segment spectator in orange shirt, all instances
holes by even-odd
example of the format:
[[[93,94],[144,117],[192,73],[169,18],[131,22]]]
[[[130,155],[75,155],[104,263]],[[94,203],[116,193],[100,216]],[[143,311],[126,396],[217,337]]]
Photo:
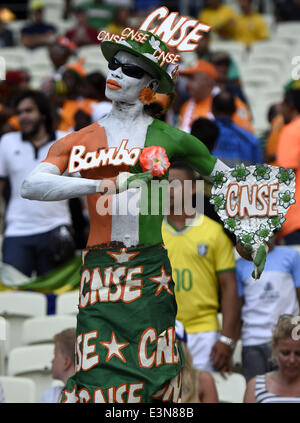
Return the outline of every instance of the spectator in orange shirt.
[[[300,89],[292,89],[286,92],[285,95],[282,107],[283,116],[286,124],[280,132],[278,143],[277,158],[277,165],[287,168],[293,168],[296,174],[295,197],[296,203],[290,206],[286,216],[286,219],[278,236],[284,237],[284,240],[287,245],[293,245],[300,244]],[[287,185],[287,191],[289,188]]]
[[[212,103],[213,97],[221,91],[217,86],[217,81],[219,76],[216,68],[213,64],[199,59],[194,66],[180,72],[181,75],[187,77],[186,89],[190,98],[189,100],[184,103],[180,110],[179,124],[179,128],[189,133],[194,120],[200,117],[204,117],[213,119],[212,108]],[[248,108],[245,103],[236,96],[235,97],[235,101],[236,111],[233,117],[233,122],[245,129],[249,130],[253,132],[251,121],[251,116]]]

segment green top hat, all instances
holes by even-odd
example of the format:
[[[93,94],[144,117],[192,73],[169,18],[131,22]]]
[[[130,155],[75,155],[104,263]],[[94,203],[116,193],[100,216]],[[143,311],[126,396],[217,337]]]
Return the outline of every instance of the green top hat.
[[[154,52],[159,49],[167,53],[168,52],[168,48],[164,42],[160,40],[160,38],[150,32],[141,30],[139,31],[150,35],[144,43],[144,44],[130,39],[113,42],[114,41],[102,41],[101,45],[102,53],[108,62],[120,50],[128,52],[144,59],[153,69],[155,73],[159,75],[160,79],[159,85],[156,92],[166,94],[171,93],[174,89],[175,85],[171,77],[166,70],[167,64],[160,66],[162,59],[158,62],[158,58],[153,56]]]

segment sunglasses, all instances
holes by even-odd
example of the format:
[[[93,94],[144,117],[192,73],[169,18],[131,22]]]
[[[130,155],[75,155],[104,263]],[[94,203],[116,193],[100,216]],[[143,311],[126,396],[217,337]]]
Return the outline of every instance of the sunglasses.
[[[138,66],[131,64],[123,64],[115,58],[112,58],[108,63],[108,68],[111,70],[115,70],[119,68],[120,67],[122,68],[122,72],[126,75],[133,78],[140,79],[146,74],[151,75],[143,69]]]

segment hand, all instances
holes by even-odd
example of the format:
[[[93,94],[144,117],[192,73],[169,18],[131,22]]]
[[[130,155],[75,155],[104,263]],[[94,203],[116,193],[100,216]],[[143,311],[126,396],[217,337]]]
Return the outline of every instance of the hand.
[[[97,182],[96,188],[96,192],[108,195],[118,194],[128,189],[133,188],[137,188],[141,186],[141,183],[146,183],[153,178],[151,171],[147,171],[149,172],[145,172],[134,174],[127,172],[120,172],[118,176]]]
[[[230,375],[232,371],[232,355],[233,351],[225,344],[219,341],[217,341],[214,345],[212,349],[210,354],[210,358],[213,362],[212,366],[213,366],[214,370],[219,371],[222,375],[224,378],[227,371]]]
[[[126,172],[123,172],[118,175],[117,180],[117,192],[121,192],[126,190],[130,188],[138,188],[141,184],[142,183],[146,183],[152,179],[153,178],[152,173],[151,171],[146,171],[148,172],[145,172],[134,174]]]
[[[263,245],[260,245],[253,258],[254,264],[254,270],[252,273],[252,277],[255,279],[259,279],[264,269],[265,264],[268,251],[268,246],[265,244],[261,244]]]

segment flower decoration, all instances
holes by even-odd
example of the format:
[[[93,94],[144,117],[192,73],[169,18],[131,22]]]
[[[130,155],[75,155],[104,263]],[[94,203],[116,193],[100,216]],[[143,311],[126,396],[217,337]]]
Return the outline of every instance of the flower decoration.
[[[155,93],[153,89],[148,87],[144,87],[140,92],[139,98],[142,103],[148,105],[152,103],[154,99],[155,95]]]
[[[270,176],[271,168],[265,165],[256,165],[256,168],[253,174],[256,178],[257,181],[264,180],[269,180],[270,178]]]
[[[152,36],[149,41],[149,43],[154,50],[156,50],[160,48],[160,41],[155,39],[153,36]]]
[[[224,209],[225,207],[225,198],[224,194],[220,194],[218,195],[213,195],[210,200],[210,203],[214,205],[214,208],[217,213],[220,209]]]
[[[241,223],[240,219],[236,218],[229,218],[224,221],[224,227],[229,230],[232,231],[234,231],[241,227]]]
[[[261,241],[268,241],[268,240],[272,234],[270,227],[268,224],[263,224],[265,223],[261,224],[259,228],[256,232],[257,235]]]
[[[251,246],[251,245],[255,244],[255,240],[253,234],[246,231],[242,230],[239,235],[239,236],[241,243],[243,246],[247,245]]]
[[[222,188],[224,184],[227,180],[227,177],[225,177],[224,173],[219,171],[217,171],[213,178],[215,188]]]
[[[153,176],[162,177],[168,169],[170,165],[166,151],[163,147],[154,146],[144,148],[141,154],[139,159],[141,167],[144,173],[146,171],[151,171]]]
[[[293,181],[295,177],[295,175],[293,169],[289,168],[287,169],[283,167],[280,167],[277,176],[279,183],[283,183],[289,186],[292,180]]]
[[[286,209],[291,205],[295,203],[296,202],[294,198],[294,193],[288,190],[287,190],[283,193],[279,193],[279,205],[283,206]]]
[[[268,223],[271,229],[272,230],[276,229],[280,229],[282,225],[286,219],[282,213],[280,214],[277,215],[279,216],[276,216],[270,219],[268,219]]]
[[[251,173],[250,172],[245,166],[242,162],[240,165],[236,165],[234,170],[232,171],[232,175],[236,180],[238,182],[242,181],[246,181],[247,176]]]

